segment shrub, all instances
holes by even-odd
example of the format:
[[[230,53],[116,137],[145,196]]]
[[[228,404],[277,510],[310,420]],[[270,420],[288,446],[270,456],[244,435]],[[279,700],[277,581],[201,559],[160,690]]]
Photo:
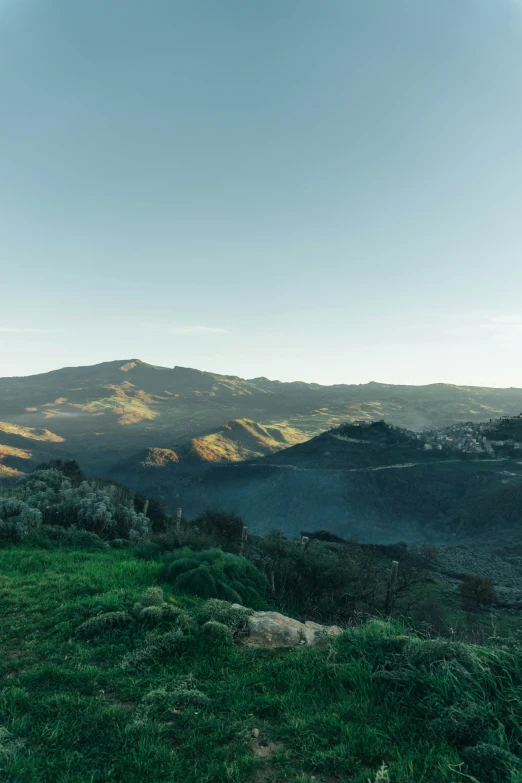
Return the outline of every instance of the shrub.
[[[163,622],[176,623],[179,628],[187,632],[192,631],[195,626],[194,621],[186,611],[180,607],[165,602],[162,589],[159,587],[154,587],[146,590],[140,601],[136,602],[133,608],[133,613],[139,620],[155,624]]]
[[[54,467],[48,469],[38,470],[20,479],[18,484],[29,507],[40,510],[43,523],[87,530],[109,539],[120,538],[137,539],[149,532],[150,523],[148,518],[135,511],[129,491],[115,483],[101,480],[78,482]]]
[[[127,612],[121,611],[115,611],[101,614],[88,619],[77,628],[77,633],[80,637],[88,639],[115,628],[120,628],[126,626],[132,621],[132,617]]]
[[[163,591],[161,587],[153,587],[146,589],[141,599],[140,598],[140,603],[145,607],[156,606],[161,606],[164,602],[164,598]]]
[[[493,580],[489,577],[469,574],[464,576],[459,588],[461,598],[464,605],[469,608],[478,608],[493,604],[497,601]]]
[[[263,598],[268,590],[268,583],[261,573],[247,559],[217,549],[195,552],[187,548],[165,556],[164,565],[161,576],[164,580],[173,584],[179,589],[203,598],[218,598],[228,601],[257,607],[263,603]]]
[[[233,640],[232,630],[225,624],[212,620],[205,623],[202,627],[202,632],[204,637],[224,644],[232,644]]]
[[[238,515],[233,512],[222,511],[212,508],[206,510],[204,514],[199,517],[194,521],[199,530],[211,536],[228,548],[238,549],[240,544],[244,524],[244,520]]]
[[[18,542],[30,532],[36,529],[41,525],[42,519],[41,513],[36,509],[31,507],[26,503],[16,498],[0,498],[0,541],[13,542]]]

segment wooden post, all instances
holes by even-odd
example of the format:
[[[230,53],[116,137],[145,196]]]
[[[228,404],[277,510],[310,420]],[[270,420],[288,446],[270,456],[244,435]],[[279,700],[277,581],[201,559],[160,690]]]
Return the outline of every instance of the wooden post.
[[[149,504],[149,500],[147,499],[146,499],[144,504],[143,513],[145,517],[147,514]]]
[[[244,554],[245,549],[248,536],[248,528],[245,526],[243,526],[241,538],[240,553],[241,556],[245,555]]]
[[[302,536],[301,543],[302,548],[302,552],[304,552],[309,544],[310,542],[310,538],[307,536]]]
[[[385,610],[387,616],[390,616],[392,612],[395,598],[395,594],[397,583],[399,561],[392,561],[390,580],[388,587],[386,599],[386,605]]]
[[[176,519],[176,533],[180,533],[182,514],[182,508],[178,508],[177,510]]]

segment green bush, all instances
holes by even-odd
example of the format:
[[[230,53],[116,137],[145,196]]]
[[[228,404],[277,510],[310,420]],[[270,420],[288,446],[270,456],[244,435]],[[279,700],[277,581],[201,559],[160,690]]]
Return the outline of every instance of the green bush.
[[[67,528],[73,527],[93,532],[106,539],[122,538],[136,540],[150,532],[150,520],[134,508],[132,496],[129,491],[116,483],[101,479],[89,481],[73,477],[55,467],[41,469],[26,475],[18,481],[17,486],[26,503],[31,509],[40,511],[42,522]]]
[[[222,511],[217,509],[212,508],[207,510],[193,522],[201,532],[211,537],[228,549],[239,549],[244,524],[244,520],[240,516],[233,512]]]
[[[0,498],[0,541],[11,542],[18,542],[29,533],[39,527],[42,522],[42,515],[37,509],[33,508],[18,498],[10,497],[5,498]]]
[[[212,620],[205,623],[202,627],[202,632],[204,637],[223,644],[233,644],[233,637],[231,629],[225,624]]]
[[[203,598],[217,598],[257,608],[263,604],[263,599],[268,591],[268,582],[252,563],[242,557],[226,553],[219,549],[214,549],[198,552],[186,548],[165,556],[161,579],[174,585],[179,589]]]

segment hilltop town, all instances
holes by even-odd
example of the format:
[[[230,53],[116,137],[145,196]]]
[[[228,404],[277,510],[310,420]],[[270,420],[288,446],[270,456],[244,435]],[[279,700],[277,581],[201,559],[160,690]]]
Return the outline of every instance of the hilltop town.
[[[387,429],[391,432],[399,432],[404,440],[415,441],[427,451],[435,450],[442,451],[457,451],[467,453],[495,456],[504,456],[512,451],[522,450],[522,413],[512,417],[506,416],[481,423],[467,422],[460,422],[446,427],[429,430],[419,433],[401,428],[388,424]],[[370,427],[375,423],[367,420],[356,420],[350,424],[363,430]]]

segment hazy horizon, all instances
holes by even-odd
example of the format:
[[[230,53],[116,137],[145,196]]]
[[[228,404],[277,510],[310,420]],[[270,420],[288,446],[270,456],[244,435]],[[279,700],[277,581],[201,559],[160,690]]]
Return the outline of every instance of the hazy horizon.
[[[516,361],[522,347],[522,228],[519,217],[522,193],[522,2],[511,0],[405,0],[245,2],[197,0],[67,0],[0,0],[0,93],[5,107],[0,148],[0,279],[3,293],[0,320],[0,377],[20,376],[134,356],[159,366],[185,366],[222,374],[321,383],[453,384],[522,389],[522,368]]]

